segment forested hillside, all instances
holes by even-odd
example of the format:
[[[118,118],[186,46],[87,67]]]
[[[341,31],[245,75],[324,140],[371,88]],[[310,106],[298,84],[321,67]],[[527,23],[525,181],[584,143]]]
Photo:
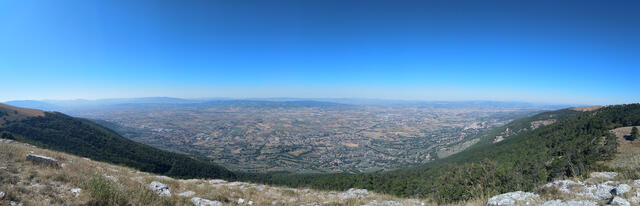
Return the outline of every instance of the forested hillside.
[[[308,186],[321,189],[334,189],[363,188],[401,196],[431,197],[440,202],[453,202],[494,195],[506,192],[520,190],[531,191],[534,187],[556,178],[580,176],[601,167],[595,162],[611,158],[616,153],[617,138],[608,131],[613,128],[640,124],[640,104],[630,104],[604,107],[598,110],[572,114],[547,126],[541,126],[534,130],[529,130],[518,133],[503,141],[493,144],[484,144],[424,166],[408,168],[384,173],[352,174],[305,175],[280,173],[262,174],[241,174],[242,179],[253,180],[266,183],[293,186]]]
[[[136,168],[142,171],[182,178],[223,178],[227,179],[234,178],[234,174],[223,167],[193,159],[185,155],[161,150],[129,140],[105,128],[87,120],[75,118],[59,113],[46,112],[43,116],[35,116],[14,121],[8,121],[0,126],[0,132],[3,138],[11,138],[45,148],[69,153],[97,160]],[[5,115],[3,112],[0,116]]]

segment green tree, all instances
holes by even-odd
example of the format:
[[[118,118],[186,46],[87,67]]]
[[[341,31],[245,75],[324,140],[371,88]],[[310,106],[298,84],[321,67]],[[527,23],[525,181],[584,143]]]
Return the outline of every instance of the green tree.
[[[637,139],[638,135],[638,131],[637,127],[633,127],[631,131],[631,141],[635,141],[633,140]]]

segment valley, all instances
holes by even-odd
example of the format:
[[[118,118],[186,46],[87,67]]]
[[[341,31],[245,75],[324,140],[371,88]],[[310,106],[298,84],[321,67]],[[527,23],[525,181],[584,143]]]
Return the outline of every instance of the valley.
[[[425,103],[370,105],[312,101],[257,101],[232,100],[182,104],[121,104],[101,108],[70,111],[73,115],[94,120],[130,139],[147,144],[166,149],[209,159],[232,170],[255,172],[286,171],[304,173],[351,172],[355,173],[383,171],[430,162],[450,155],[462,150],[477,141],[477,135],[496,127],[502,126],[512,120],[546,110],[553,107],[512,105],[497,107],[487,103]]]

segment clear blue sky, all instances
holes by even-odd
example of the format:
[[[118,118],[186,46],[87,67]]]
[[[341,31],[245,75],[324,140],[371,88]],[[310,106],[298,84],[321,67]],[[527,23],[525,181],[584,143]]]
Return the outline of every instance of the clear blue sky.
[[[461,1],[294,0],[286,1],[243,0],[211,1],[116,0],[112,1],[6,0],[0,2],[0,101],[23,99],[59,99],[163,96],[184,97],[342,97],[423,100],[498,100],[584,104],[608,104],[640,102],[640,1]]]

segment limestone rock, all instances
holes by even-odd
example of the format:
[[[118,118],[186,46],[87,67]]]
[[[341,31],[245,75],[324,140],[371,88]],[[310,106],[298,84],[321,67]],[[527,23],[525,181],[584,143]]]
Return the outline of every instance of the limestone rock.
[[[3,199],[5,195],[5,193],[0,191],[0,199]]]
[[[214,180],[210,180],[209,183],[210,184],[218,184],[225,183],[228,181],[217,179],[212,179]]]
[[[221,202],[217,201],[213,201],[197,197],[193,197],[195,198],[191,198],[191,202],[196,206],[223,206],[223,204]]]
[[[614,197],[613,200],[612,200],[610,205],[615,206],[630,206],[630,203],[626,200],[622,198],[618,197]]]
[[[513,192],[501,194],[493,197],[489,199],[487,205],[503,206],[524,205],[533,205],[539,199],[539,195],[532,193],[528,192],[516,191],[517,192]]]
[[[58,165],[58,161],[55,159],[50,157],[39,155],[32,154],[28,154],[26,157],[26,160],[45,165],[55,167],[59,167]]]
[[[160,196],[171,196],[170,188],[166,185],[162,183],[155,181],[153,181],[149,186],[150,189]]]
[[[78,197],[80,195],[81,189],[79,188],[72,188],[71,191],[73,193],[74,197]]]
[[[179,193],[178,196],[186,197],[190,197],[196,194],[195,192],[191,191],[184,191],[186,192]]]
[[[572,201],[564,202],[560,200],[551,200],[553,201],[548,201],[544,203],[539,205],[540,206],[595,206],[599,205],[595,202],[589,201]]]
[[[628,192],[632,189],[631,186],[630,186],[626,184],[621,184],[614,188],[615,190],[615,195],[622,195]]]

